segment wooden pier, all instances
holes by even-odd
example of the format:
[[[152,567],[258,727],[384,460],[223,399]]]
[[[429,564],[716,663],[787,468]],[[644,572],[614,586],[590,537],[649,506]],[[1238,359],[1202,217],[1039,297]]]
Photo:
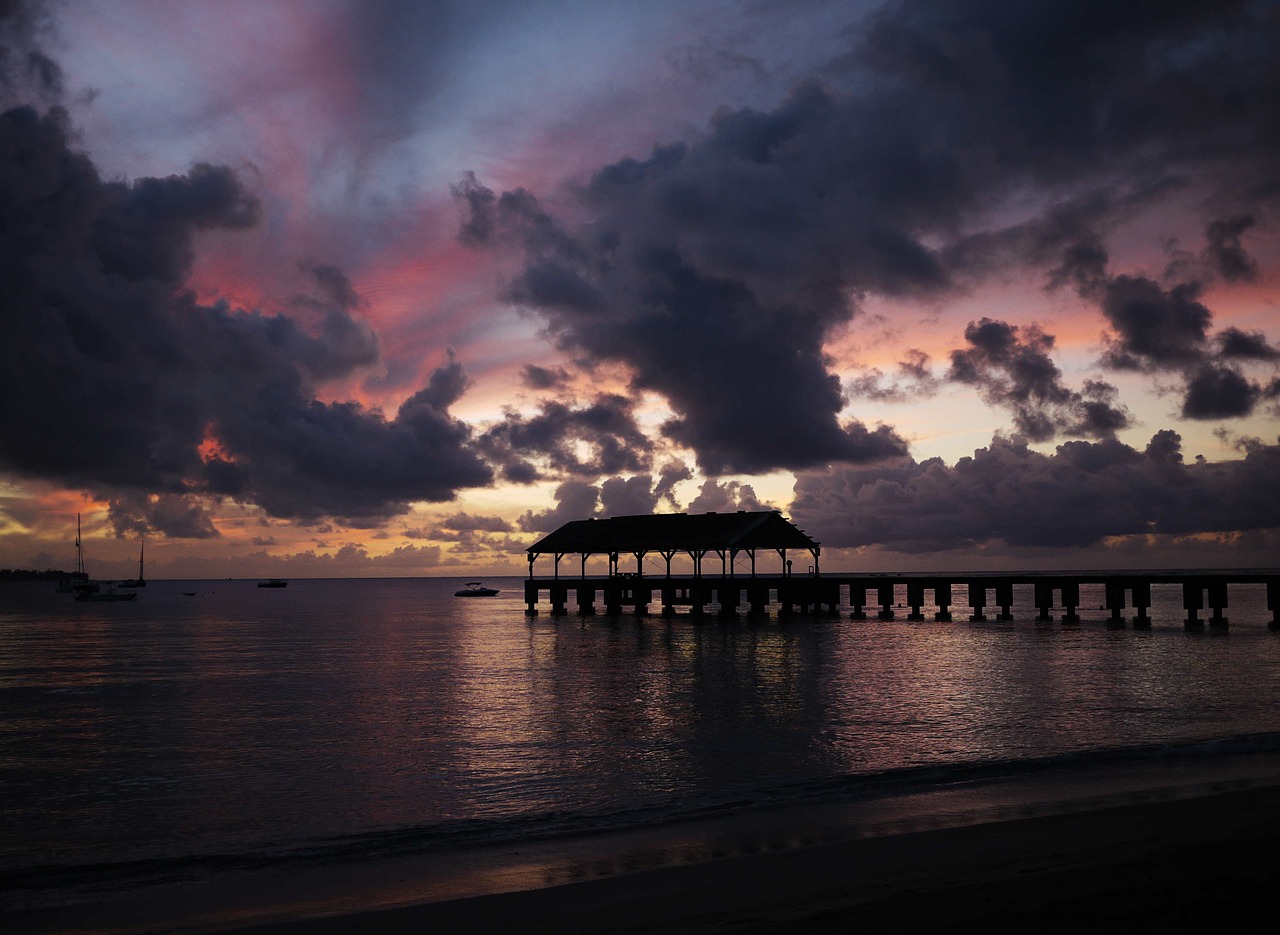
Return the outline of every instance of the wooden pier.
[[[963,588],[969,620],[1012,620],[1015,586],[1030,586],[1037,621],[1079,621],[1081,585],[1101,585],[1110,623],[1149,627],[1153,585],[1180,586],[1186,627],[1227,627],[1230,588],[1242,585],[1265,585],[1271,628],[1280,630],[1280,570],[1156,572],[1135,571],[920,574],[822,574],[819,565],[821,546],[775,511],[724,513],[660,514],[571,521],[528,548],[529,576],[524,585],[527,613],[536,614],[544,593],[554,614],[648,614],[655,603],[664,617],[682,610],[698,617],[713,607],[719,615],[764,614],[773,606],[779,614],[837,614],[849,607],[851,619],[892,619],[904,609],[907,620],[924,620],[923,608],[935,606],[934,620],[952,620],[955,593]],[[778,554],[778,574],[758,573],[756,553]],[[592,576],[586,570],[592,556],[607,556],[607,574]],[[652,553],[661,557],[665,568],[661,575],[645,574],[644,562]],[[568,555],[579,557],[578,575],[560,576],[560,563]],[[552,556],[553,565],[550,577],[534,574],[540,556]],[[693,574],[672,574],[672,560],[685,556]],[[719,558],[720,574],[704,574],[704,562],[710,555]],[[805,573],[794,573],[790,554],[806,554]],[[620,560],[623,555],[634,557],[636,572],[622,572]],[[739,555],[749,559],[748,574],[738,573]]]
[[[846,608],[852,620],[926,619],[922,609],[937,607],[932,616],[937,621],[951,621],[954,614],[967,614],[968,620],[1013,620],[1014,586],[1029,586],[1038,622],[1079,621],[1081,585],[1102,585],[1109,623],[1149,627],[1153,585],[1180,585],[1186,627],[1227,627],[1230,591],[1234,586],[1265,584],[1272,629],[1280,628],[1280,573],[1254,572],[1208,573],[1094,572],[944,575],[927,574],[674,577],[619,573],[611,576],[530,578],[523,583],[527,613],[536,614],[544,594],[552,614],[650,614],[654,607],[663,617],[683,613],[700,616],[712,613],[723,616],[778,614],[842,614]],[[963,606],[957,608],[952,595],[964,591]]]

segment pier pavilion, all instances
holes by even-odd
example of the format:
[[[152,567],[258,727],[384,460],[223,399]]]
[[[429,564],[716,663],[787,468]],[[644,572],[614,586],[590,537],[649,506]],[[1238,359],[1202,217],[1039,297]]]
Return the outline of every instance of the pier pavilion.
[[[1078,621],[1081,584],[1102,585],[1110,623],[1124,625],[1126,607],[1134,608],[1133,627],[1149,627],[1152,585],[1180,585],[1186,626],[1226,628],[1230,585],[1264,584],[1272,629],[1280,629],[1280,570],[1181,572],[1082,572],[850,574],[822,575],[819,565],[820,545],[774,510],[737,513],[662,514],[581,520],[568,523],[527,548],[530,575],[525,582],[526,613],[535,614],[541,593],[547,593],[553,614],[566,614],[571,594],[581,615],[595,614],[597,596],[603,599],[605,613],[646,615],[653,600],[660,600],[663,616],[675,615],[679,606],[698,616],[715,604],[721,615],[736,615],[744,599],[751,614],[764,614],[772,603],[782,613],[838,613],[839,606],[849,606],[853,620],[865,620],[870,607],[878,619],[893,619],[902,603],[895,595],[905,592],[906,620],[922,620],[925,603],[936,606],[935,620],[952,620],[953,589],[964,587],[970,620],[986,620],[988,609],[998,608],[995,619],[1011,620],[1015,584],[1032,587],[1038,621],[1053,621],[1058,608],[1063,622]],[[592,556],[607,556],[607,575],[587,575],[587,563]],[[692,574],[672,575],[672,561],[678,554],[689,557]],[[645,573],[644,562],[652,554],[664,561],[661,574]],[[561,561],[572,554],[579,558],[576,574],[561,575]],[[552,559],[551,577],[535,575],[536,562],[544,556]],[[710,554],[719,558],[719,574],[708,574],[704,564]],[[804,557],[803,571],[793,574],[792,553]],[[635,558],[635,572],[622,571],[622,556]],[[757,553],[776,553],[778,560],[757,564]],[[739,554],[749,557],[749,570],[736,568]]]

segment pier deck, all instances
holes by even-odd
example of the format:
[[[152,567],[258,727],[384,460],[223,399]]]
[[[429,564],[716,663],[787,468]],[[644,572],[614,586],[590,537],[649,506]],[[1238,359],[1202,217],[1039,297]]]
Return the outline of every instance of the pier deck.
[[[527,613],[536,614],[544,593],[552,614],[648,614],[651,605],[658,605],[661,615],[718,613],[723,615],[766,614],[772,606],[778,614],[807,613],[834,615],[849,607],[851,619],[892,619],[901,612],[909,620],[924,620],[923,607],[935,607],[934,620],[952,620],[953,595],[962,589],[969,620],[1012,619],[1015,585],[1032,587],[1037,621],[1078,621],[1081,585],[1102,585],[1111,622],[1127,623],[1126,610],[1131,608],[1134,627],[1149,626],[1152,585],[1181,585],[1186,626],[1226,627],[1231,587],[1246,584],[1265,584],[1272,629],[1280,628],[1280,570],[1198,572],[1058,572],[931,574],[871,574],[720,576],[645,576],[636,574],[566,577],[530,577],[523,583]]]

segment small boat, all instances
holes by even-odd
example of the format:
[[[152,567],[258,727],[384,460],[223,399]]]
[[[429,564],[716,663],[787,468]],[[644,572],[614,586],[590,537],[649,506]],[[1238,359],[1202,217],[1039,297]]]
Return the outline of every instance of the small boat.
[[[257,584],[257,588],[283,588],[287,587],[288,583],[286,580],[276,578],[260,580]]]
[[[118,587],[129,589],[139,588],[148,586],[143,571],[144,549],[144,540],[140,540],[140,551],[138,577],[135,579],[129,579],[118,582]]]
[[[118,591],[115,586],[109,585],[104,590],[95,584],[90,587],[83,588],[75,594],[74,600],[78,601],[93,602],[133,601],[137,599],[137,593],[133,591]]]
[[[467,582],[466,587],[455,592],[455,596],[464,597],[493,596],[498,594],[499,590],[482,586],[481,582]]]

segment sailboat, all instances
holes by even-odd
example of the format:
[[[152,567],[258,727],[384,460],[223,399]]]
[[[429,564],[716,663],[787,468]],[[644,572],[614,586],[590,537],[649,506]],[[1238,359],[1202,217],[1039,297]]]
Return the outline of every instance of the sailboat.
[[[77,535],[76,539],[77,559],[77,567],[73,577],[74,581],[70,589],[74,594],[74,601],[136,601],[137,593],[133,591],[120,591],[109,584],[105,589],[98,583],[90,580],[85,569],[80,529],[80,515],[77,513]]]
[[[140,536],[140,548],[138,577],[134,579],[123,580],[118,583],[118,587],[122,588],[131,589],[143,587],[147,587],[147,581],[145,580],[143,568],[145,539]]]
[[[75,540],[76,556],[76,566],[74,571],[66,578],[60,581],[56,589],[58,593],[75,593],[84,588],[97,586],[91,583],[84,568],[83,556],[80,533],[80,515],[77,513],[77,535]]]

